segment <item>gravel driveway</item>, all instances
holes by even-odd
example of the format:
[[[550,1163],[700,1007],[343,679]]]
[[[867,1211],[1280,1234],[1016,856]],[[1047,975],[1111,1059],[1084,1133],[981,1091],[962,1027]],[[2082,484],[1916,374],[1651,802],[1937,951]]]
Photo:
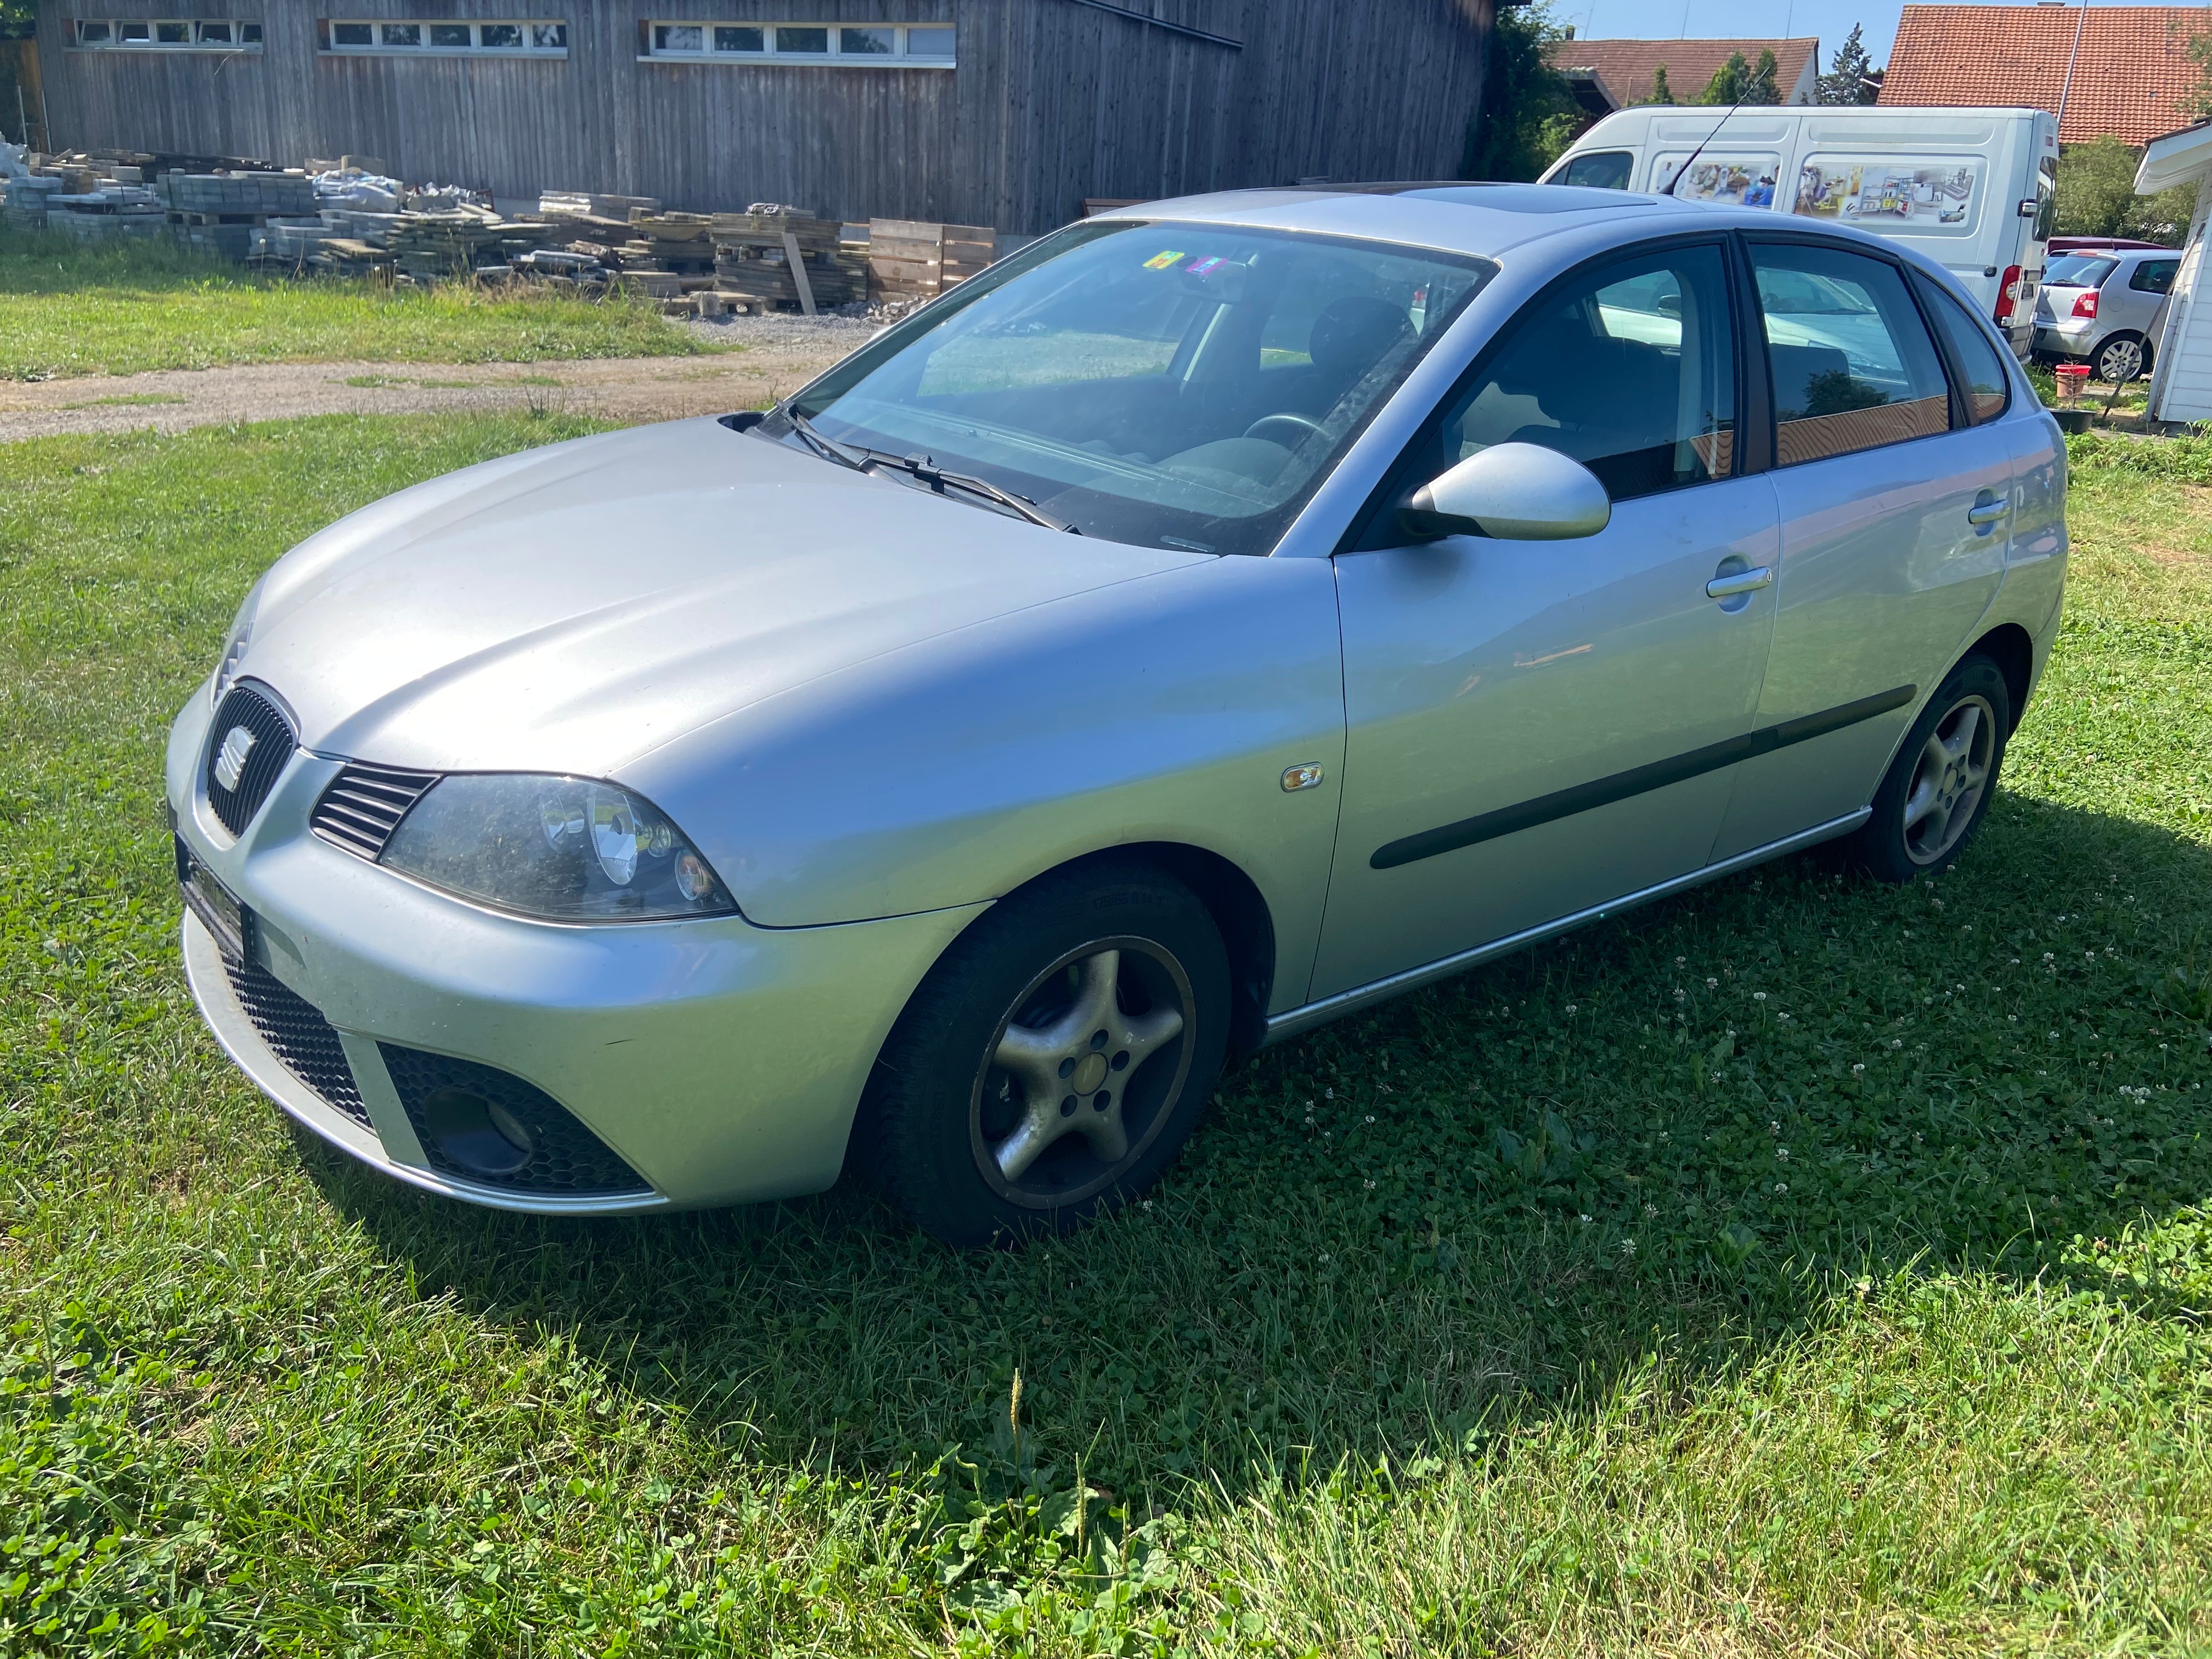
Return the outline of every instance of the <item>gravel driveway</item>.
[[[878,325],[857,318],[768,316],[686,325],[714,350],[698,356],[453,366],[351,362],[268,364],[31,382],[0,381],[0,441],[64,434],[185,428],[337,413],[408,413],[540,406],[638,422],[724,412],[763,404],[795,390],[876,333]]]

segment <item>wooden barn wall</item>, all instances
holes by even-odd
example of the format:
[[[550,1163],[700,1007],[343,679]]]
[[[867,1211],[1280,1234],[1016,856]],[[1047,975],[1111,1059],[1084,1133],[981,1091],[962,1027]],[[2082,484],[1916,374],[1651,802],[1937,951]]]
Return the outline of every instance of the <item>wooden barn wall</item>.
[[[64,51],[67,20],[153,14],[120,0],[61,0],[40,8],[40,54],[56,143],[256,156],[286,163],[349,153],[377,156],[411,179],[462,184],[513,198],[562,187],[656,196],[674,205],[718,209],[781,199],[833,216],[933,219],[1035,234],[1075,216],[1085,197],[1146,198],[1301,179],[1450,178],[1480,87],[1479,0],[1125,0],[1132,7],[1244,42],[1239,51],[1065,0],[161,0],[160,15],[259,18],[266,33],[260,55]],[[957,70],[892,70],[640,62],[641,21],[954,22]],[[567,17],[570,45],[566,59],[340,56],[315,50],[319,18],[459,20]]]

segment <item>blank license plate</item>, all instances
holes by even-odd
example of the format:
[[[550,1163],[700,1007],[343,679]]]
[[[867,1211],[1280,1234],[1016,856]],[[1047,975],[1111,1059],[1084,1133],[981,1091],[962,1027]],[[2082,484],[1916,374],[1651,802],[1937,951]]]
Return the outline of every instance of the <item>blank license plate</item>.
[[[175,843],[176,863],[183,900],[209,929],[225,954],[242,961],[251,960],[248,946],[252,933],[252,912],[198,860],[180,836]]]

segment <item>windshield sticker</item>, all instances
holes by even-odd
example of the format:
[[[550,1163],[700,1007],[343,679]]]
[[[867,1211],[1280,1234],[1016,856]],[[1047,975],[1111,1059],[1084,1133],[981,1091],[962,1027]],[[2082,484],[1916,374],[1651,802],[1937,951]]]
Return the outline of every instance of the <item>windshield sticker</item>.
[[[1164,251],[1144,263],[1143,269],[1162,270],[1171,268],[1185,257],[1185,251]]]
[[[1652,188],[1661,194],[1671,194],[1678,199],[1757,208],[1774,205],[1780,156],[1771,153],[1716,154],[1709,152],[1692,161],[1686,155],[1661,158],[1655,169]],[[1675,184],[1685,161],[1691,161],[1688,173]]]
[[[1195,260],[1185,269],[1188,275],[1201,276],[1224,264],[1225,261],[1221,256],[1212,256]]]
[[[1970,221],[1981,168],[1972,164],[1923,165],[1822,160],[1806,163],[1801,169],[1794,210],[1798,215],[1828,218],[1847,222],[1964,228]]]

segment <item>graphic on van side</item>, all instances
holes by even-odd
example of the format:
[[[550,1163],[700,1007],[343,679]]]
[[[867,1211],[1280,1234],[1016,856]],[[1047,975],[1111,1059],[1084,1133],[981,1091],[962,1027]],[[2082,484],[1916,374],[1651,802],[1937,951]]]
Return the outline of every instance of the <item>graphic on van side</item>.
[[[1780,157],[1774,152],[1706,153],[1697,155],[1686,177],[1670,191],[1677,199],[1750,207],[1770,207],[1774,205]],[[1649,189],[1665,195],[1691,152],[1660,156],[1655,162]]]
[[[1802,166],[1793,211],[1798,214],[1870,225],[1911,223],[1916,229],[1966,228],[1973,219],[1973,198],[1979,186],[1982,168],[1978,163],[1919,164],[1822,156]]]

